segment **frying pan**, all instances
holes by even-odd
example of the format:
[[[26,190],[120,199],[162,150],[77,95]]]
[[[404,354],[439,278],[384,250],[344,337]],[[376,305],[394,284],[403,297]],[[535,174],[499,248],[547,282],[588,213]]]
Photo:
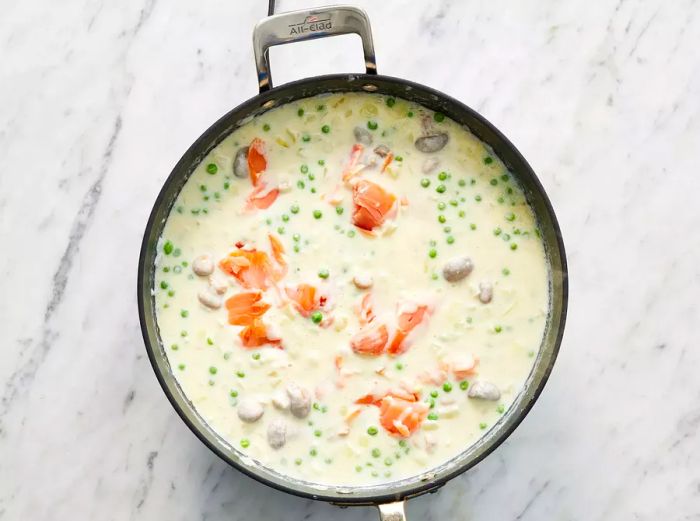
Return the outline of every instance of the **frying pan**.
[[[549,199],[532,169],[512,143],[481,115],[460,102],[434,89],[402,79],[378,75],[369,21],[365,12],[352,6],[330,6],[316,9],[288,12],[268,17],[258,23],[253,32],[253,45],[260,93],[223,116],[199,137],[177,163],[157,197],[145,230],[138,269],[138,303],[141,328],[147,352],[156,375],[165,393],[178,414],[200,440],[225,461],[240,471],[265,484],[291,494],[341,505],[374,505],[379,508],[381,520],[403,521],[405,500],[437,489],[451,479],[477,464],[508,437],[528,413],[542,390],[551,371],[561,343],[567,309],[568,279],[565,251],[559,227]],[[483,437],[450,461],[416,476],[384,484],[352,487],[332,487],[294,479],[267,468],[249,458],[215,433],[199,415],[176,381],[159,335],[153,294],[157,245],[172,205],[183,186],[202,159],[226,137],[250,118],[264,113],[272,108],[307,97],[336,92],[367,92],[406,99],[442,113],[459,123],[492,148],[521,186],[538,222],[549,270],[550,302],[544,335],[531,371],[522,389],[511,406]],[[268,53],[270,46],[349,33],[358,34],[361,38],[366,70],[365,74],[337,74],[308,78],[273,88]]]

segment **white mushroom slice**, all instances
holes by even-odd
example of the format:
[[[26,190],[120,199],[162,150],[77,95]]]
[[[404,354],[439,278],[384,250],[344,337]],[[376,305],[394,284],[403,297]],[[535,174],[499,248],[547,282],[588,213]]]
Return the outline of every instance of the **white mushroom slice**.
[[[255,422],[261,418],[264,412],[263,405],[257,400],[248,398],[239,401],[237,408],[238,417],[243,421],[247,423],[251,423]]]
[[[195,274],[202,277],[211,275],[214,270],[214,264],[212,259],[210,255],[205,254],[197,257],[193,260],[192,264],[192,268]]]
[[[268,444],[274,449],[280,449],[286,442],[287,430],[287,426],[285,421],[281,419],[276,419],[269,423],[267,431],[267,436]]]
[[[389,148],[386,146],[382,144],[381,144],[374,148],[374,153],[383,158],[387,157],[390,152]]]
[[[216,309],[220,308],[222,304],[222,300],[220,296],[215,294],[208,290],[203,290],[198,293],[198,300],[205,306],[211,309]]]
[[[459,258],[455,258],[449,261],[444,265],[442,273],[446,281],[453,282],[460,281],[469,275],[473,269],[473,263],[469,257],[461,257]]]
[[[211,290],[215,293],[219,295],[223,295],[228,289],[229,285],[228,281],[219,275],[215,273],[209,277],[209,285]]]
[[[492,383],[485,381],[477,381],[472,383],[469,389],[468,396],[470,398],[480,399],[492,401],[500,400],[501,394],[497,386]]]
[[[274,407],[280,410],[288,410],[290,406],[290,399],[286,391],[281,390],[277,390],[272,397],[272,403]]]
[[[245,179],[249,177],[248,157],[248,147],[241,147],[237,152],[234,159],[233,164],[233,172],[236,177]]]
[[[369,274],[363,273],[357,273],[353,278],[353,282],[355,286],[359,289],[368,289],[372,287],[373,283],[373,278]]]
[[[415,141],[414,145],[420,152],[427,153],[433,153],[438,151],[445,147],[449,139],[449,138],[447,133],[437,133],[420,137]]]
[[[424,162],[422,166],[422,172],[425,174],[429,174],[435,171],[440,164],[440,160],[436,157],[432,156],[427,158]]]
[[[357,142],[367,146],[371,145],[373,140],[372,135],[367,129],[357,126],[359,127],[355,127],[353,131],[355,139]]]
[[[287,385],[286,390],[290,400],[290,412],[295,416],[299,418],[304,418],[309,414],[311,407],[311,403],[309,393],[307,390],[293,383]]]
[[[479,299],[481,303],[486,304],[491,303],[493,296],[493,287],[491,283],[487,282],[481,282],[479,286]]]

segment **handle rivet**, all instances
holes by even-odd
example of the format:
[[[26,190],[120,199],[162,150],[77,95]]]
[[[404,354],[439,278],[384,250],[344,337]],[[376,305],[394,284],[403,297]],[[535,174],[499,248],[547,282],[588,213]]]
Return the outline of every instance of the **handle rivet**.
[[[377,91],[378,87],[376,85],[370,84],[366,84],[362,86],[362,89],[368,92],[373,92]]]
[[[272,99],[267,101],[261,105],[262,108],[269,109],[275,106],[276,104],[276,100]]]

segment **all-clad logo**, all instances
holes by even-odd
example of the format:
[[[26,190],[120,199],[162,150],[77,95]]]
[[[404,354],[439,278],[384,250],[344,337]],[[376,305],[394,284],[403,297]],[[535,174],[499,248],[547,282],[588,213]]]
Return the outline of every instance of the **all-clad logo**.
[[[314,15],[311,15],[306,17],[304,21],[300,23],[290,25],[290,35],[300,35],[312,32],[326,31],[332,29],[332,23],[329,15],[327,18],[320,18]]]

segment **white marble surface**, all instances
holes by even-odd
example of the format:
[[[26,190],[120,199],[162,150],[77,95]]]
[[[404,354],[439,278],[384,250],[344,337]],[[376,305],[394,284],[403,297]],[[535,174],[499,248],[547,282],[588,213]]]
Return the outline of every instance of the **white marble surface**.
[[[408,503],[412,519],[700,520],[700,203],[700,3],[694,0],[641,0],[482,2],[385,2],[360,1],[372,17],[380,72],[411,79],[451,93],[481,111],[515,142],[537,171],[558,212],[569,254],[571,285],[570,315],[561,355],[541,400],[509,441],[477,467],[434,494]],[[256,92],[250,40],[252,24],[265,13],[265,2],[205,0],[195,2],[71,0],[3,3],[0,27],[0,519],[5,520],[374,519],[375,512],[367,508],[340,509],[278,493],[238,474],[209,452],[180,421],[161,392],[144,353],[135,302],[137,256],[144,225],[157,191],[181,153],[215,118]],[[289,47],[272,52],[277,82],[316,73],[360,70],[359,43],[348,38]],[[280,0],[283,11],[308,6],[303,0]]]

